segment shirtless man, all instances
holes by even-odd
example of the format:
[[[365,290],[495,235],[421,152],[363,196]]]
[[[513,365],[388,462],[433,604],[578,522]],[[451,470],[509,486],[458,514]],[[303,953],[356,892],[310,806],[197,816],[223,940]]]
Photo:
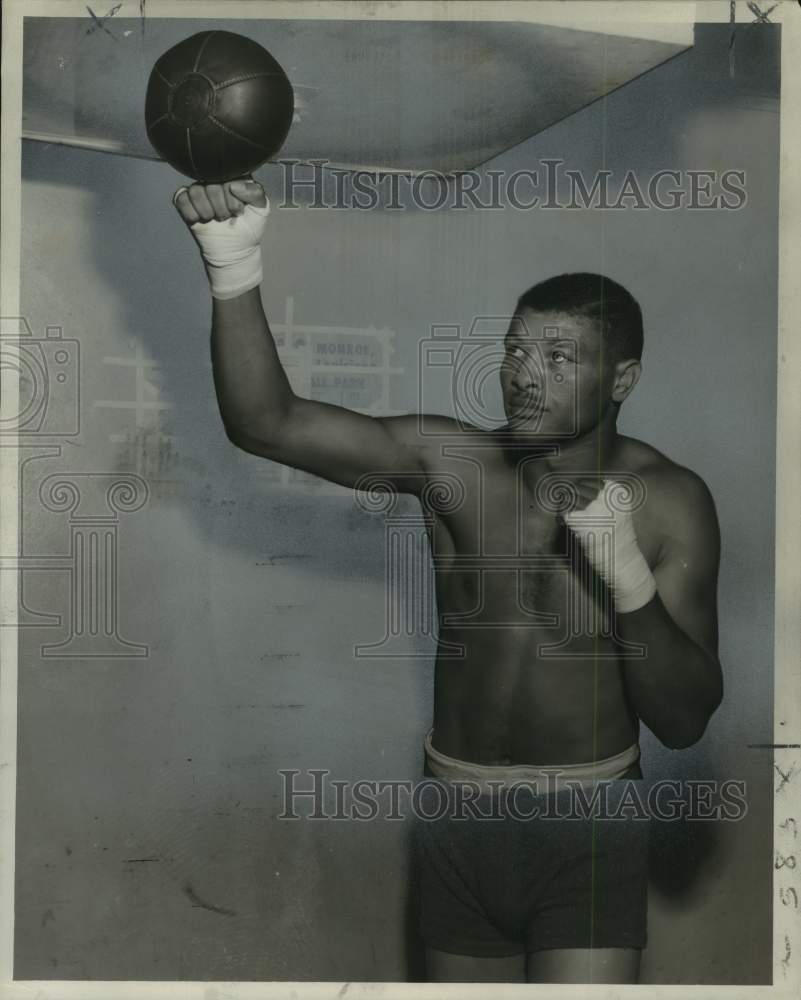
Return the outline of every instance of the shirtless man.
[[[173,202],[199,244],[212,292],[211,346],[216,393],[226,434],[238,448],[358,489],[374,473],[396,491],[423,497],[424,488],[442,476],[456,477],[463,487],[463,500],[446,510],[428,509],[440,626],[433,727],[426,740],[426,773],[452,780],[507,778],[555,764],[580,778],[639,778],[639,720],[669,749],[687,748],[699,739],[722,697],[716,614],[719,532],[713,499],[701,478],[641,441],[617,434],[617,412],[641,376],[642,326],[639,306],[620,285],[596,275],[564,275],[536,285],[520,298],[509,326],[499,373],[508,424],[496,431],[470,429],[445,416],[425,417],[426,434],[420,433],[420,414],[376,418],[294,395],[280,361],[261,305],[261,237],[270,207],[262,188],[252,180],[193,186],[177,191]],[[645,934],[646,851],[640,832],[617,825],[610,840],[593,831],[592,851],[582,852],[574,824],[549,841],[524,843],[518,875],[480,873],[492,849],[481,830],[472,861],[467,840],[429,841],[422,878],[423,924],[429,979],[443,981],[636,982]],[[612,547],[593,544],[591,515],[613,520]],[[621,485],[641,498],[627,508],[614,501]],[[572,840],[573,859],[556,859],[552,851]],[[524,837],[535,837],[537,824],[518,823]],[[515,899],[522,884],[537,898]],[[566,485],[574,503],[559,506]],[[504,858],[520,848],[505,840]],[[441,655],[456,646],[462,656]]]

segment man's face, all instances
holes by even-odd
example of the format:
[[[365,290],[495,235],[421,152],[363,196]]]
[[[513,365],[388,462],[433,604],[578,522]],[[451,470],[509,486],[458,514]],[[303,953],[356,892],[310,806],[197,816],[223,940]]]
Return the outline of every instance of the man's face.
[[[505,410],[510,429],[523,435],[571,437],[583,434],[597,425],[611,403],[612,369],[598,324],[587,318],[551,312],[543,313],[525,309],[513,318],[505,339],[505,351],[500,376]]]

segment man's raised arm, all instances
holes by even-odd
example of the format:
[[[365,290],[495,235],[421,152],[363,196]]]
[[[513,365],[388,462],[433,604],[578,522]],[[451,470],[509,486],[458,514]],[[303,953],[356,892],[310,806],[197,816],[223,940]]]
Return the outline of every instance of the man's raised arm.
[[[373,476],[399,492],[418,493],[425,484],[425,438],[419,434],[417,414],[377,419],[340,407],[295,396],[282,366],[262,306],[259,289],[262,278],[261,239],[270,206],[260,184],[243,180],[222,184],[196,185],[176,191],[174,204],[198,243],[211,287],[213,305],[211,347],[215,388],[222,420],[229,439],[243,450],[311,473],[345,486],[355,486],[364,475]],[[456,426],[448,417],[434,418],[444,426]]]

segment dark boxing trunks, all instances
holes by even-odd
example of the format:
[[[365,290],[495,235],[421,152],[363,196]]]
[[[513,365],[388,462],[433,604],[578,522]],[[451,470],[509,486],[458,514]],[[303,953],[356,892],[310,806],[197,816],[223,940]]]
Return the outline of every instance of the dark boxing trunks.
[[[442,755],[430,745],[430,734],[426,741],[426,783],[421,787],[414,824],[415,855],[419,885],[419,926],[424,942],[432,948],[464,955],[496,957],[552,948],[644,948],[647,941],[647,887],[649,820],[642,810],[618,809],[626,784],[630,791],[640,783],[625,777],[640,756],[636,745],[614,758],[593,764],[592,780],[587,779],[587,768],[571,765],[568,776],[582,782],[585,803],[604,785],[604,808],[600,813],[575,808],[575,793],[570,788],[527,784],[538,768],[478,766]],[[490,786],[476,785],[466,792],[464,782],[475,782],[478,774],[482,780],[503,780],[505,788],[522,781],[510,799]]]

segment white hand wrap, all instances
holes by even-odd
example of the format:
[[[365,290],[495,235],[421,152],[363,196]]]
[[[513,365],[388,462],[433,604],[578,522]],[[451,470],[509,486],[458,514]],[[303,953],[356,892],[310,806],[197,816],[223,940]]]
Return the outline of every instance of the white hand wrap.
[[[263,277],[261,250],[261,240],[270,207],[269,199],[264,207],[246,204],[242,214],[223,221],[196,222],[189,229],[199,246],[213,297],[219,299],[233,298],[261,284]],[[174,202],[186,188],[180,188],[173,197]]]
[[[611,480],[604,480],[603,488],[592,502],[583,510],[574,510],[564,515],[564,521],[579,538],[589,562],[611,589],[617,613],[631,612],[647,604],[657,591],[655,580],[637,542],[632,516],[629,512],[616,510],[609,501],[608,494],[623,487]]]

